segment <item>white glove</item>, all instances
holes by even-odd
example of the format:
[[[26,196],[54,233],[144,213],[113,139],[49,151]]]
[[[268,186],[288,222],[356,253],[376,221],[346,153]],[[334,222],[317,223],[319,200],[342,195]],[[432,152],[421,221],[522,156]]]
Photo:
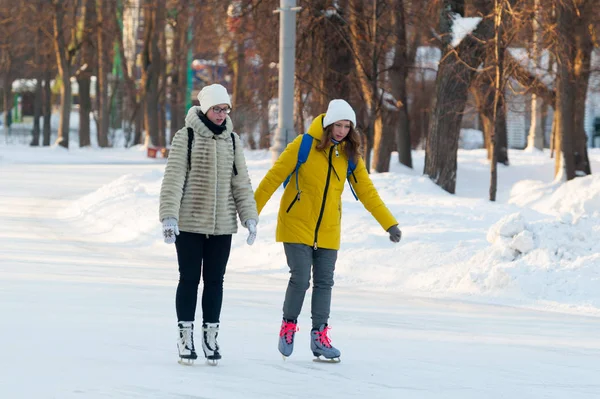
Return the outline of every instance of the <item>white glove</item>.
[[[175,243],[176,237],[181,232],[179,232],[177,219],[169,217],[162,220],[162,230],[165,243],[170,244]]]
[[[246,222],[246,228],[248,229],[249,233],[247,240],[247,244],[251,246],[254,242],[256,237],[257,231],[257,224],[256,220],[252,219],[248,219]]]

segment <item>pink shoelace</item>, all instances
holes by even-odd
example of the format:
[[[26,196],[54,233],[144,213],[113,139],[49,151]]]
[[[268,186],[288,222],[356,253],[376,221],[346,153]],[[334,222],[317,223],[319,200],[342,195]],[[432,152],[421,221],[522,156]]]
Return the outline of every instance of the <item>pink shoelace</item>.
[[[324,331],[315,331],[318,336],[318,342],[328,348],[331,348],[331,341],[327,334],[327,331],[330,330],[330,329],[329,325],[322,330]]]
[[[280,331],[280,337],[284,337],[285,335],[285,339],[288,344],[292,344],[293,334],[299,330],[296,323],[288,322],[284,321],[282,324]]]

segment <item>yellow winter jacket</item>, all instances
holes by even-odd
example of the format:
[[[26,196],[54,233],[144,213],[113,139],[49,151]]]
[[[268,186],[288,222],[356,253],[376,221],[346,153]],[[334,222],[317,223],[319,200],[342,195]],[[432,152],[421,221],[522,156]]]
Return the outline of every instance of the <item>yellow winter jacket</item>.
[[[285,189],[280,204],[276,234],[276,242],[299,243],[315,247],[339,250],[340,243],[342,207],[341,196],[345,186],[348,160],[343,148],[343,143],[320,151],[315,148],[321,140],[324,133],[322,122],[324,114],[314,119],[306,134],[310,134],[313,138],[312,148],[306,161],[299,169],[298,177],[299,195],[296,186],[296,177],[294,173]],[[297,162],[302,135],[298,135],[294,141],[289,144],[263,179],[255,192],[255,198],[259,214],[272,195],[290,174],[294,172]],[[364,206],[386,231],[392,226],[398,223],[381,199],[373,185],[365,166],[364,161],[360,159],[353,175],[350,179],[353,189]],[[331,168],[328,166],[331,159]]]

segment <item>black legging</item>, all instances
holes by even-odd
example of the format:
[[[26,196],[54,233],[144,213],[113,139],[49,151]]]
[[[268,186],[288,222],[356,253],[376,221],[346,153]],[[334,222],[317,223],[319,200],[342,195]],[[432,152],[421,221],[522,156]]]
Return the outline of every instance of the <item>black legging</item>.
[[[223,281],[231,247],[232,235],[216,235],[208,236],[204,234],[181,232],[177,237],[175,242],[179,267],[179,281],[176,294],[176,308],[178,321],[194,321],[197,303],[198,289],[201,273],[203,279],[202,308],[202,319],[204,323],[219,323],[223,296]]]

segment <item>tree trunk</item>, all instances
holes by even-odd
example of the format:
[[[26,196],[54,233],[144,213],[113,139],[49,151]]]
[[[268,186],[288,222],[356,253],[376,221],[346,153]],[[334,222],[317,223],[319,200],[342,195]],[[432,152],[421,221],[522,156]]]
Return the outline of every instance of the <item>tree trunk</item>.
[[[187,59],[188,45],[187,41],[188,19],[189,21],[188,13],[183,11],[184,4],[180,1],[178,5],[179,9],[176,20],[176,24],[172,41],[172,60],[170,94],[170,113],[171,117],[170,126],[170,140],[171,142],[176,132],[184,126],[184,119],[186,114],[185,105],[185,95],[187,83]]]
[[[504,95],[503,91],[504,83],[504,62],[505,46],[503,43],[503,18],[504,0],[494,0],[494,51],[495,77],[493,86],[494,90],[493,112],[494,130],[491,139],[491,144],[492,150],[490,186],[489,197],[490,201],[495,201],[497,192],[497,164],[499,160],[499,156],[502,152],[506,153],[506,146],[502,147],[502,145],[499,141],[499,133],[502,132],[506,137],[506,118],[500,116],[505,114],[504,103],[503,99]]]
[[[43,146],[49,146],[51,139],[51,130],[52,96],[51,88],[50,83],[52,75],[50,70],[46,70],[44,74],[43,102]]]
[[[9,73],[5,73],[3,85],[4,85],[3,96],[4,113],[3,122],[4,129],[5,135],[5,140],[8,141],[11,134],[12,114],[11,115],[13,104],[13,96],[12,87],[13,79],[11,78]]]
[[[107,2],[100,0],[96,0],[96,11],[98,27],[97,30],[97,50],[98,70],[97,79],[99,91],[98,92],[98,114],[99,118],[98,125],[98,145],[103,148],[109,147],[108,136],[110,121],[109,86],[108,78],[109,68],[110,43],[107,36],[107,25],[109,12]]]
[[[594,45],[589,29],[589,21],[586,21],[592,13],[592,10],[588,10],[584,8],[576,17],[575,39],[577,48],[576,50],[574,66],[574,76],[576,92],[574,102],[574,145],[575,169],[576,175],[590,175],[592,172],[587,150],[588,144],[588,138],[585,129],[585,109],[591,71],[591,57]],[[589,6],[592,2],[588,0],[587,5]]]
[[[82,4],[84,19],[81,41],[81,67],[75,74],[78,83],[79,91],[79,117],[80,121],[79,128],[79,147],[86,147],[91,145],[90,128],[90,113],[92,112],[91,91],[91,85],[92,67],[94,60],[92,44],[92,38],[90,32],[94,29],[95,23],[94,19],[95,9],[95,0],[84,0]]]
[[[83,73],[78,78],[80,107],[79,110],[80,121],[79,132],[79,147],[86,147],[91,145],[90,134],[90,114],[92,110],[92,106],[90,94],[91,82],[89,74]]]
[[[143,144],[143,135],[144,127],[145,113],[144,108],[145,110],[145,105],[143,101],[138,104],[138,109],[134,111],[135,124],[134,125],[134,140],[133,145]]]
[[[146,144],[150,146],[159,145],[160,141],[158,121],[159,95],[158,84],[160,76],[161,66],[161,56],[159,46],[160,35],[161,29],[164,29],[163,20],[164,3],[161,1],[145,0],[144,17],[144,46],[142,56],[142,85],[144,89],[144,122],[146,133]]]
[[[65,12],[61,4],[54,2],[53,22],[54,32],[54,51],[56,56],[58,67],[58,71],[62,81],[61,89],[60,114],[58,133],[56,144],[68,149],[69,145],[69,131],[70,117],[72,102],[71,79],[70,61],[68,57],[68,50],[64,38],[63,20]]]
[[[553,115],[552,125],[551,126],[550,147],[550,158],[554,158],[554,155],[557,148],[557,142],[558,144],[557,137],[558,137],[557,132],[558,121],[557,116],[558,118],[558,114],[557,110],[558,108],[555,104],[555,111]],[[555,174],[557,173],[556,164],[555,166]]]
[[[396,143],[398,154],[398,159],[401,164],[412,168],[410,124],[408,109],[406,80],[408,75],[408,65],[413,61],[409,61],[407,55],[408,50],[407,46],[404,3],[403,0],[395,0],[395,18],[396,36],[395,55],[390,76],[392,94],[395,99],[399,101],[398,120],[398,126],[396,132]]]
[[[429,134],[427,140],[424,173],[439,186],[450,193],[455,194],[456,179],[458,142],[463,113],[466,102],[469,83],[472,77],[472,71],[466,67],[457,59],[455,54],[446,54],[439,66],[436,81],[436,90]]]
[[[531,117],[530,128],[528,136],[527,149],[536,149],[542,151],[544,147],[544,132],[542,126],[542,99],[538,97],[536,93],[532,93],[531,100]],[[532,29],[533,33],[532,42],[532,48],[531,57],[535,66],[539,69],[540,65],[540,30],[538,20],[541,16],[540,0],[534,0],[534,13],[532,21]]]
[[[492,138],[493,136],[496,153],[496,162],[509,166],[508,151],[508,145],[507,120],[505,92],[502,86],[497,101],[494,94],[496,94],[495,83],[487,73],[478,78],[473,91],[477,106],[480,120],[483,126],[484,140],[485,147],[487,150],[488,159],[492,161]],[[505,69],[504,64],[504,50],[501,55],[502,57],[502,69],[501,73],[504,80]],[[484,69],[492,67],[495,69],[495,66],[489,63],[484,64]]]
[[[484,141],[484,146],[487,151],[487,157],[489,161],[492,157],[492,149],[491,140],[494,128],[493,120],[494,100],[494,95],[489,78],[487,74],[481,74],[476,80],[472,86],[472,91],[475,101],[478,113],[480,123],[480,127],[483,133]]]
[[[489,19],[483,19],[470,37],[465,37],[456,49],[446,47],[439,65],[436,81],[435,101],[431,118],[430,131],[427,140],[424,173],[433,181],[449,193],[455,193],[456,182],[458,142],[463,113],[468,96],[468,90],[476,69],[483,62],[484,48],[484,43],[489,41],[493,36],[494,32],[493,22]],[[440,24],[442,34],[448,34],[451,24],[451,18],[449,14],[453,1],[445,0],[447,7],[442,13]],[[489,8],[489,4],[483,1],[482,5]],[[489,15],[489,9],[482,15]]]
[[[134,145],[141,144],[141,121],[144,113],[137,98],[138,93],[136,88],[134,79],[130,76],[126,56],[125,58],[123,33],[121,25],[116,21],[116,31],[119,55],[121,60],[121,71],[123,75],[123,79],[125,88],[126,100],[126,120],[125,129],[126,135],[130,138],[133,130],[133,140],[128,139],[127,145]],[[117,14],[113,14],[116,18]]]
[[[366,166],[368,172],[370,173],[372,161],[372,151],[374,144],[374,126],[370,124],[363,133],[364,137],[363,141],[364,155],[365,166]]]
[[[32,137],[31,146],[40,146],[40,133],[41,135],[40,126],[40,118],[42,114],[42,92],[43,90],[42,81],[39,76],[36,82],[34,101],[34,115]]]
[[[235,126],[238,133],[247,135],[247,141],[250,148],[255,148],[256,145],[252,136],[251,126],[253,125],[251,116],[249,100],[247,94],[247,81],[246,77],[248,70],[246,63],[245,50],[245,40],[244,17],[241,17],[242,23],[235,39],[234,50],[234,61],[233,59],[234,72],[232,100],[234,111],[232,118]]]
[[[394,132],[390,129],[384,129],[382,112],[381,111],[375,120],[374,133],[374,137],[375,141],[373,146],[375,150],[374,152],[375,156],[373,160],[373,167],[378,172],[389,172],[389,168],[391,159],[391,154],[394,143]]]
[[[508,150],[508,145],[507,118],[505,92],[502,86],[496,109],[496,120],[494,133],[495,135],[495,141],[497,162],[507,166],[509,165]],[[504,65],[502,62],[501,69],[502,67],[501,75],[504,80]]]
[[[70,119],[72,100],[72,89],[70,79],[70,77],[65,76],[66,81],[63,81],[61,87],[60,115],[57,141],[56,139],[56,144],[60,145],[68,149],[69,146]]]
[[[270,146],[270,130],[269,115],[270,117],[269,109],[269,105],[270,97],[264,95],[261,98],[261,117],[259,149],[268,149]]]
[[[557,154],[562,154],[556,158],[556,176],[561,172],[563,167],[567,181],[575,178],[575,166],[574,147],[575,125],[574,121],[576,86],[574,82],[573,63],[575,52],[575,44],[572,32],[575,21],[575,6],[569,2],[560,2],[556,8],[558,37],[557,52],[558,63],[557,72],[557,105],[556,109],[557,117],[557,133],[560,146],[556,146]]]
[[[162,28],[159,40],[160,45],[159,49],[161,53],[159,88],[158,97],[158,136],[159,140],[158,145],[162,147],[166,147],[166,131],[167,127],[166,114],[166,103],[167,83],[166,42],[166,37],[164,28]]]

